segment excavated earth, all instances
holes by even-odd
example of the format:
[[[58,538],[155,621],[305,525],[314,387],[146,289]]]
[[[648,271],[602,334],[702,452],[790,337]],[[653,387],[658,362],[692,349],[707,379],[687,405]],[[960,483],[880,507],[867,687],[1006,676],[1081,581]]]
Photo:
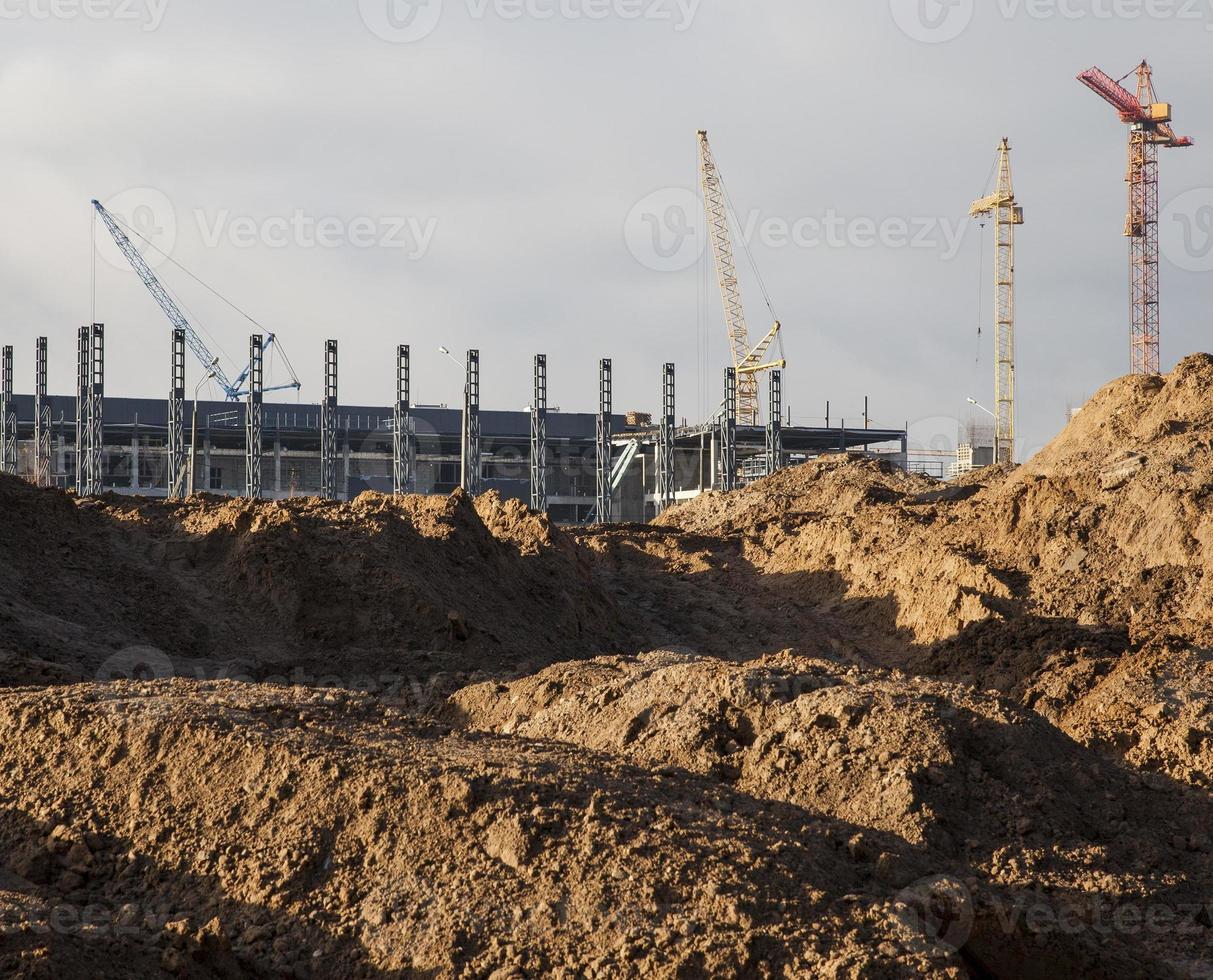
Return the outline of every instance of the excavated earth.
[[[901,977],[1213,977],[1213,450],[1213,357],[1194,355],[1165,377],[1120,379],[1103,389],[1048,448],[1020,467],[992,468],[944,485],[863,458],[829,457],[671,509],[654,523],[564,530],[497,495],[241,502],[201,495],[176,503],[115,496],[85,500],[0,477],[0,975],[30,977]]]

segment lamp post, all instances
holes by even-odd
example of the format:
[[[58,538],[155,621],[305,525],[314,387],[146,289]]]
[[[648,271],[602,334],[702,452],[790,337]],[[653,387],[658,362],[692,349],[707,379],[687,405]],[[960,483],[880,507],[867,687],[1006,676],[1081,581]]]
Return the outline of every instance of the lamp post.
[[[198,397],[200,389],[204,384],[216,377],[216,367],[218,362],[216,358],[212,363],[211,369],[197,384],[194,391],[191,430],[189,469],[189,497],[195,493],[195,473],[196,441],[198,406]]]
[[[973,405],[984,412],[997,420],[995,413],[979,403],[971,397],[967,399],[968,403]]]
[[[449,359],[465,372],[465,382],[463,392],[464,396],[461,414],[460,459],[460,486],[467,487],[467,474],[468,400],[468,391],[466,377],[466,365],[460,365],[458,360],[454,357],[449,349],[444,346],[439,346],[438,352]]]

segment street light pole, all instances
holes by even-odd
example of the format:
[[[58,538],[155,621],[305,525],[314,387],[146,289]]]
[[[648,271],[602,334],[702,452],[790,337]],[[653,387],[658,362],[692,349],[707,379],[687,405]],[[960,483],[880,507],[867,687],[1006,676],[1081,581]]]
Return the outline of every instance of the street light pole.
[[[463,404],[461,414],[460,461],[460,487],[467,487],[467,454],[466,450],[468,438],[468,390],[466,378],[466,366],[460,365],[449,349],[441,345],[438,349],[440,354],[444,355],[465,372],[465,382],[463,392]]]
[[[200,389],[204,384],[216,377],[216,372],[213,367],[197,384],[194,392],[191,428],[190,455],[188,471],[189,475],[189,497],[195,493],[195,470],[198,403],[198,397]],[[217,360],[212,363],[217,364]]]

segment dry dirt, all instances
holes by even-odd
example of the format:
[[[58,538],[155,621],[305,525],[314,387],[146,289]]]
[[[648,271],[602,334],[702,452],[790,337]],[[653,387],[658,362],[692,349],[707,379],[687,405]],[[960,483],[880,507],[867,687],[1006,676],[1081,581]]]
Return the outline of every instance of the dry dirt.
[[[564,530],[497,496],[248,503],[201,496],[179,504],[115,497],[84,501],[0,478],[0,733],[0,974],[20,976],[375,977],[702,976],[1213,977],[1213,583],[1213,358],[1197,354],[1164,378],[1124,378],[1103,389],[1049,447],[1021,467],[986,470],[946,486],[866,460],[834,456],[674,508],[652,525]]]

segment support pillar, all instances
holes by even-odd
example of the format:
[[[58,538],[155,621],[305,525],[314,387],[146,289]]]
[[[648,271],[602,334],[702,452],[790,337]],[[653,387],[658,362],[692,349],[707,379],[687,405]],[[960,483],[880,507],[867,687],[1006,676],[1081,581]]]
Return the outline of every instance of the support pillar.
[[[245,413],[246,429],[246,496],[251,499],[259,499],[262,494],[262,460],[263,396],[263,336],[255,334],[250,337],[248,382],[249,390]]]
[[[735,367],[727,367],[724,372],[724,405],[720,419],[720,441],[721,445],[720,460],[720,489],[727,492],[737,489],[737,468],[736,445],[737,415],[738,396],[737,373]]]
[[[546,443],[547,419],[547,369],[546,354],[536,354],[534,358],[534,384],[531,411],[530,474],[530,505],[532,510],[538,513],[547,513],[547,447]]]
[[[783,469],[782,430],[782,378],[780,369],[774,369],[769,372],[768,385],[768,421],[766,429],[766,470],[769,475]]]
[[[0,449],[0,470],[6,475],[16,476],[17,472],[17,430],[15,408],[13,400],[13,346],[4,346],[0,354],[0,374],[2,374],[2,388],[0,388]]]
[[[187,471],[184,435],[185,372],[186,338],[184,329],[173,329],[171,349],[171,379],[168,406],[167,487],[169,499],[183,498]]]
[[[338,346],[336,340],[327,340],[325,346],[325,392],[321,410],[321,496],[326,499],[336,499],[336,460],[337,446],[336,439],[338,388]]]
[[[92,324],[90,335],[90,377],[87,426],[88,430],[87,446],[88,450],[86,488],[86,493],[93,495],[101,494],[103,487],[104,416],[104,377],[105,367],[104,344],[104,324]]]
[[[480,357],[477,349],[467,351],[466,374],[464,397],[461,484],[465,491],[473,496],[479,495],[481,488],[481,459],[480,402]]]
[[[663,405],[657,450],[657,513],[660,514],[675,503],[675,444],[676,418],[675,383],[675,364],[666,362],[663,369]]]
[[[46,337],[38,337],[36,343],[36,371],[34,395],[35,432],[34,439],[34,482],[38,487],[51,487],[51,410],[47,394],[48,384],[48,342]]]
[[[75,444],[75,482],[77,495],[84,496],[87,492],[87,479],[89,394],[90,364],[90,328],[82,325],[78,331],[78,343]]]
[[[393,493],[399,496],[413,491],[413,450],[412,441],[410,346],[402,344],[397,347],[396,398],[393,423]]]
[[[612,469],[611,417],[613,409],[613,377],[612,359],[604,358],[599,363],[599,401],[597,423],[597,519],[599,523],[611,523],[613,518],[611,477]]]

